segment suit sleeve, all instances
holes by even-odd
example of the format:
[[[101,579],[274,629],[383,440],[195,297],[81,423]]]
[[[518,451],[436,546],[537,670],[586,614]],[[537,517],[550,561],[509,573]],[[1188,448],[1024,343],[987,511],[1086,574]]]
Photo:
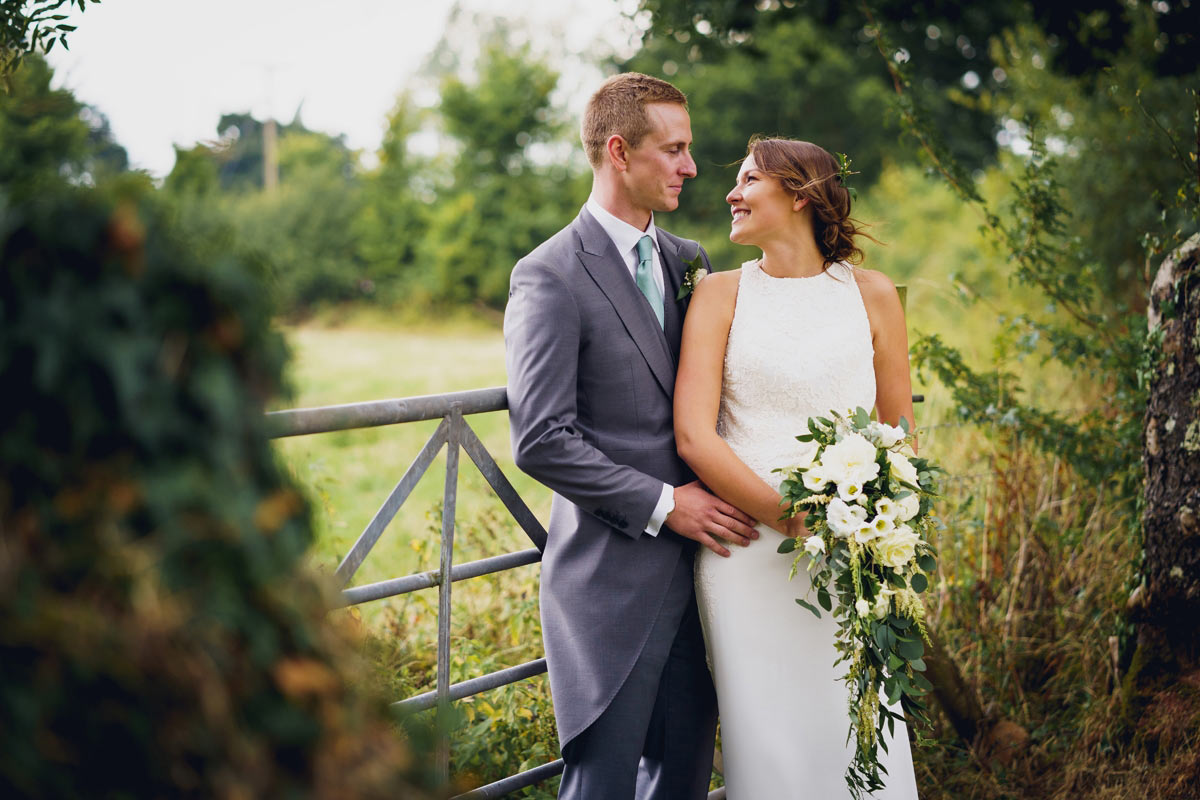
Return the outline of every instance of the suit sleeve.
[[[577,374],[582,325],[578,304],[563,278],[544,264],[525,258],[513,270],[504,324],[510,429],[514,458],[519,468],[583,510],[632,538],[640,537],[662,494],[664,482],[628,466],[617,464],[582,437],[577,420]]]

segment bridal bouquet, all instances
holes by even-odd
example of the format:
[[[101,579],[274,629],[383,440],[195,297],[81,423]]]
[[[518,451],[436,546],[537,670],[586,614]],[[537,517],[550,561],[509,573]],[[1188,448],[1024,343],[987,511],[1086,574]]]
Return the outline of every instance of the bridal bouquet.
[[[806,559],[817,603],[837,621],[837,662],[850,664],[844,678],[850,690],[850,733],[858,743],[845,777],[855,798],[883,788],[878,753],[886,726],[890,735],[901,716],[887,707],[898,705],[913,721],[929,724],[922,696],[932,687],[924,675],[924,642],[928,641],[920,595],[936,568],[935,551],[925,537],[937,524],[929,512],[936,490],[934,474],[942,470],[928,460],[913,456],[907,420],[897,427],[870,420],[866,411],[859,407],[852,415],[810,418],[809,432],[796,439],[817,444],[806,463],[776,471],[786,473],[780,489],[789,517],[802,514],[811,536],[805,539],[785,539],[778,549],[782,553],[796,552],[790,578]],[[809,600],[798,598],[796,602],[820,617],[821,613]]]

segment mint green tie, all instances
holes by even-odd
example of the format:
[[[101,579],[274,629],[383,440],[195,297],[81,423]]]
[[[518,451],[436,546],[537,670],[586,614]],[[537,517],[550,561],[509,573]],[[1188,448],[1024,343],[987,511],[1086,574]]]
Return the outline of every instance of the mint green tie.
[[[652,241],[650,235],[645,235],[637,242],[637,250],[639,261],[636,273],[636,284],[649,303],[661,328],[664,326],[664,318],[663,297],[653,277],[653,250]]]

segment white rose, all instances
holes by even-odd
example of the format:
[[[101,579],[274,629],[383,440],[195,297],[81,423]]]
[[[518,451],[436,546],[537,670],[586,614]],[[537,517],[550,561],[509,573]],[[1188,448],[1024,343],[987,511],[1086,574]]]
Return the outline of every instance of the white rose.
[[[881,620],[887,616],[890,610],[890,599],[893,594],[892,590],[882,586],[876,598],[873,613],[875,619]]]
[[[826,448],[822,457],[822,463],[826,476],[840,485],[845,482],[864,483],[878,476],[879,468],[875,461],[877,450],[875,446],[858,432],[852,432],[835,444]]]
[[[825,545],[821,536],[813,534],[807,537],[804,541],[803,548],[811,556],[815,557],[825,552]]]
[[[906,522],[916,516],[920,508],[920,501],[919,497],[915,492],[910,494],[894,502],[898,512],[896,517],[899,521]]]
[[[891,470],[892,477],[908,483],[914,486],[918,486],[918,473],[916,467],[912,464],[910,460],[901,454],[889,451],[887,456]]]
[[[902,428],[893,426],[877,421],[872,421],[867,428],[865,434],[872,442],[886,449],[891,448],[906,437]]]
[[[865,511],[859,506],[850,506],[839,498],[833,498],[827,507],[826,518],[828,525],[836,537],[845,539],[854,534],[865,520]]]
[[[856,611],[859,617],[864,617],[871,612],[871,606],[867,600],[861,598],[856,601],[855,606]]]
[[[881,497],[875,504],[875,511],[878,516],[894,520],[900,510],[895,501],[887,497]]]
[[[920,537],[908,525],[901,525],[896,527],[886,535],[880,536],[872,541],[872,546],[880,562],[889,567],[896,569],[903,567],[912,561],[915,555],[915,549]]]

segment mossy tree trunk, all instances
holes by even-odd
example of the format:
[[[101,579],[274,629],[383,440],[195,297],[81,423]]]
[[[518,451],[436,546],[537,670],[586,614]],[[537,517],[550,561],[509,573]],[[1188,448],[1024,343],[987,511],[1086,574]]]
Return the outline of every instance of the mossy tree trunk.
[[[1194,235],[1163,262],[1152,285],[1148,318],[1151,335],[1161,336],[1161,358],[1152,375],[1144,426],[1145,506],[1143,521],[1145,555],[1143,582],[1129,602],[1133,621],[1137,622],[1137,646],[1125,686],[1128,698],[1165,685],[1200,665],[1200,559],[1200,268],[1200,234]]]

